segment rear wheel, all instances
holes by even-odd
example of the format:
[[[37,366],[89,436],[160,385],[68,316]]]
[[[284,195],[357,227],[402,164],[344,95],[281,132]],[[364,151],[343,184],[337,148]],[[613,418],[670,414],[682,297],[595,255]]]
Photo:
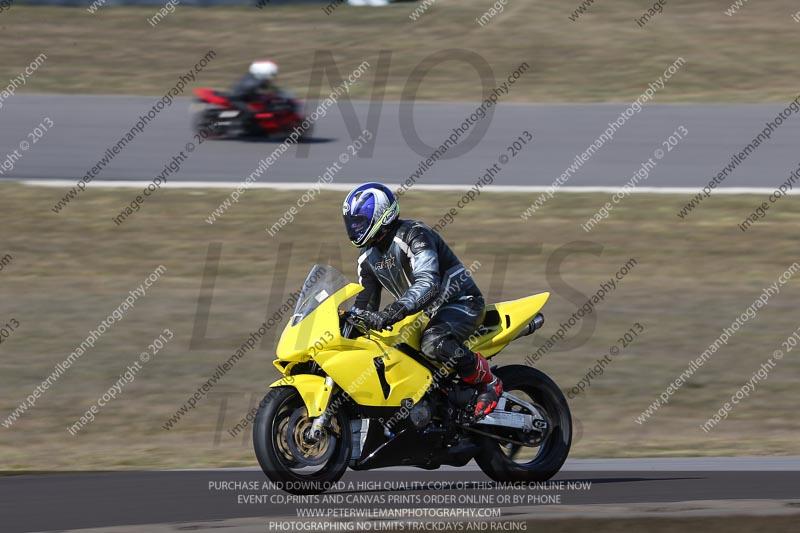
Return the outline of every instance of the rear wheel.
[[[569,454],[572,436],[572,424],[571,415],[567,402],[558,386],[544,373],[536,369],[522,365],[512,365],[495,369],[495,373],[503,382],[504,391],[535,406],[547,418],[548,428],[543,439],[535,447],[523,446],[512,442],[497,440],[490,437],[482,437],[482,450],[476,457],[476,461],[483,472],[496,481],[505,482],[527,482],[546,481],[558,472]]]
[[[312,123],[308,128],[304,129],[299,139],[300,142],[308,142],[312,140],[313,138],[314,128],[314,124]]]
[[[302,143],[313,141],[314,124],[312,123],[306,128],[302,130],[302,121],[298,121],[286,129],[282,134],[284,141],[292,139],[292,135],[297,129],[301,130],[293,142]]]
[[[351,425],[348,417],[340,410],[331,417],[329,426],[315,443],[306,438],[313,422],[308,416],[306,408],[297,390],[291,387],[273,389],[261,403],[253,427],[254,449],[260,465],[267,477],[288,492],[296,494],[317,494],[329,489],[344,473],[349,463],[352,447]]]

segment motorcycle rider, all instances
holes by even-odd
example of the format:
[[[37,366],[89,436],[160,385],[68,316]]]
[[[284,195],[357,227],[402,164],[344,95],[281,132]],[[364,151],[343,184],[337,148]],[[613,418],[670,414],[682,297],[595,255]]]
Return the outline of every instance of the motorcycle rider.
[[[371,329],[382,330],[411,314],[422,311],[431,318],[421,338],[421,350],[427,357],[453,365],[462,381],[478,388],[475,415],[480,418],[489,414],[496,406],[502,391],[502,381],[491,373],[487,359],[467,347],[463,342],[476,330],[484,310],[484,299],[474,280],[441,236],[421,221],[399,219],[399,205],[392,191],[383,184],[371,182],[356,187],[348,194],[343,204],[343,215],[348,237],[355,246],[363,250],[358,259],[359,282],[365,289],[357,295],[354,307],[365,310],[365,320]],[[382,310],[378,311],[382,286],[397,299]]]
[[[249,106],[250,102],[271,94],[280,95],[280,90],[275,86],[274,81],[279,71],[277,64],[269,60],[258,60],[251,63],[247,74],[238,81],[232,88],[229,99],[231,104],[240,111],[239,123],[245,129],[254,122],[254,114]]]

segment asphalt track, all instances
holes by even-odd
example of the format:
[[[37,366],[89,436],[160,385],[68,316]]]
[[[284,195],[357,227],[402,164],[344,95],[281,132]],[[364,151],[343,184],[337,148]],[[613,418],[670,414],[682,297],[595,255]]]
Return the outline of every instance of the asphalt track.
[[[0,531],[19,532],[109,527],[119,525],[223,521],[250,518],[296,517],[298,505],[237,503],[242,491],[209,490],[209,481],[264,480],[260,471],[213,471],[66,473],[0,477]],[[620,187],[680,125],[690,133],[663,159],[645,184],[649,187],[700,187],[716,174],[785,106],[775,105],[649,105],[631,120],[569,180],[569,187]],[[800,499],[800,458],[571,461],[555,480],[592,482],[589,490],[559,490],[559,506],[603,505],[680,502],[761,500],[774,503]],[[0,164],[46,116],[55,123],[0,179],[79,180],[155,102],[153,98],[110,96],[17,95],[0,109]],[[456,158],[438,161],[418,182],[425,185],[472,185],[526,129],[535,140],[508,163],[494,181],[495,186],[546,186],[553,182],[626,106],[625,105],[499,105],[482,140],[468,152]],[[96,179],[149,181],[193,139],[189,126],[188,99],[181,99],[161,113]],[[396,184],[405,181],[429,153],[409,147],[410,130],[399,127],[402,103],[384,102],[375,128],[370,125],[377,141],[370,157],[349,159],[336,179],[345,182],[375,179]],[[338,106],[316,124],[315,141],[289,150],[260,180],[285,183],[312,183],[346,151],[353,137]],[[171,181],[241,182],[279,143],[273,142],[211,141],[197,146]],[[792,116],[725,181],[724,187],[776,187],[798,166],[796,139],[800,137],[800,119]],[[416,129],[430,146],[440,144],[474,109],[476,105],[421,102],[412,106]],[[347,474],[343,481],[485,483],[488,479],[474,468],[436,471],[397,469]],[[479,494],[483,489],[462,485],[385,493],[411,494]],[[367,126],[368,102],[353,102],[360,129]],[[509,517],[530,512],[530,501],[524,507],[504,509]],[[354,492],[374,495],[374,489]]]
[[[281,501],[269,502],[271,496],[287,496],[278,490],[242,490],[227,488],[218,482],[247,481],[265,482],[264,474],[253,469],[94,473],[67,473],[0,477],[0,513],[3,532],[24,532],[108,527],[122,525],[217,521],[259,516],[265,527],[268,520],[297,518],[297,509],[426,508],[502,508],[502,519],[510,520],[528,513],[536,514],[536,509],[593,505],[746,500],[781,501],[800,500],[800,457],[779,458],[720,458],[601,460],[569,461],[549,486],[532,489],[493,489],[489,480],[473,464],[461,469],[447,468],[435,471],[401,468],[347,473],[341,481],[370,485],[343,486],[330,492],[345,498],[356,498],[360,495],[382,495],[384,503],[320,503]],[[475,503],[474,497],[488,494],[522,496],[520,503]],[[390,495],[403,496],[407,503],[417,498],[416,504],[390,503]],[[266,502],[239,500],[250,495],[267,495]],[[342,520],[346,517],[332,515],[328,520]],[[689,505],[684,508],[697,509],[700,505]]]
[[[566,184],[573,187],[620,186],[668,139],[681,125],[689,132],[660,162],[643,187],[701,187],[722,170],[785,106],[766,104],[738,105],[664,105],[648,104],[616,131],[613,139],[598,150]],[[368,155],[364,149],[342,166],[335,180],[349,183],[372,179],[398,184],[409,178],[431,149],[410,147],[417,135],[431,147],[440,145],[475,109],[476,104],[427,102],[410,103],[353,101],[353,114],[342,112],[350,103],[334,107],[317,122],[313,142],[289,149],[259,180],[273,182],[313,182],[335,162],[364,127],[369,127],[375,135],[374,151]],[[527,129],[535,138],[504,166],[493,185],[549,185],[618,117],[628,104],[568,105],[500,104],[493,115],[489,115],[472,129],[487,125],[486,133],[473,148],[457,157],[438,161],[417,182],[423,184],[473,185],[502,154],[511,155],[506,148]],[[0,163],[7,157],[46,116],[55,123],[1,178],[77,180],[96,164],[107,148],[116,143],[156,102],[155,98],[119,96],[20,95],[8,101],[0,111]],[[151,180],[193,140],[190,129],[189,98],[181,98],[160,113],[95,179],[100,180]],[[197,146],[170,180],[242,182],[276,146],[278,142],[208,141]],[[796,139],[800,137],[800,118],[793,114],[725,180],[723,187],[771,187],[781,184],[798,165]],[[371,104],[380,112],[373,124],[366,121]],[[415,128],[401,127],[401,116],[413,118]],[[344,117],[350,117],[350,130]]]

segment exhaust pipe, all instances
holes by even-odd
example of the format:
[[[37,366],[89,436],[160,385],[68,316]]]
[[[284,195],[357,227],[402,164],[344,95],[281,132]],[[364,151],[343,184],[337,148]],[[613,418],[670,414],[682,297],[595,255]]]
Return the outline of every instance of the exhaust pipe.
[[[542,313],[537,313],[539,314],[535,315],[531,322],[526,325],[515,338],[515,340],[520,338],[531,334],[542,327],[544,323],[544,317]]]

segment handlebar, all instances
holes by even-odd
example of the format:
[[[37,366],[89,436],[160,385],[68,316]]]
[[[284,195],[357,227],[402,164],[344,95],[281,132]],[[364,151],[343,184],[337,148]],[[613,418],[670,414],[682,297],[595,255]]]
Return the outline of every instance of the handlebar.
[[[366,323],[366,315],[372,312],[363,309],[353,308],[353,309],[341,312],[346,322],[366,332],[370,330]],[[384,330],[393,331],[393,326],[387,326]]]

